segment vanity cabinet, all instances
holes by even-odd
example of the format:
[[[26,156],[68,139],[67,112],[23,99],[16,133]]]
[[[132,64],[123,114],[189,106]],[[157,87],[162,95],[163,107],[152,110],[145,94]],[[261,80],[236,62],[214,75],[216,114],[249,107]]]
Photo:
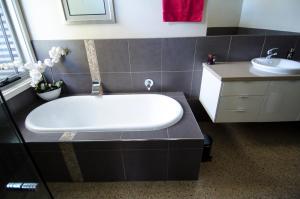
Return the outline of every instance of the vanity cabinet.
[[[218,77],[210,70],[204,67],[203,72],[199,99],[209,115],[213,122],[262,122],[285,121],[296,121],[300,119],[300,80],[289,81],[289,80],[271,80],[265,79],[259,81],[256,77],[252,80],[248,78],[244,81],[242,77],[235,80],[224,80]]]

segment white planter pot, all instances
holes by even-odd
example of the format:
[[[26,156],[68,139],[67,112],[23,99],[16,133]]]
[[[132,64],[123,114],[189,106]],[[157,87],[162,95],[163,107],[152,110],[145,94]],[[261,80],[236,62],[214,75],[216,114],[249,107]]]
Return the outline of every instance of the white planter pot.
[[[47,92],[41,93],[37,93],[38,96],[44,100],[49,101],[53,100],[59,97],[61,92],[61,88],[60,88]]]

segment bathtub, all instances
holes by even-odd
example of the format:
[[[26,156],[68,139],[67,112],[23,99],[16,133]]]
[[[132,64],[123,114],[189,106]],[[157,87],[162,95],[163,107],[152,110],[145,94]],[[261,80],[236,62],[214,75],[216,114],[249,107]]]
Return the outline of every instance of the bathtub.
[[[134,131],[148,131],[164,129],[173,125],[181,119],[183,114],[183,110],[180,104],[174,99],[164,95],[156,94],[126,94],[122,95],[86,96],[73,96],[61,98],[44,104],[31,111],[26,118],[25,125],[28,130],[35,133],[50,133],[81,132],[111,132]]]

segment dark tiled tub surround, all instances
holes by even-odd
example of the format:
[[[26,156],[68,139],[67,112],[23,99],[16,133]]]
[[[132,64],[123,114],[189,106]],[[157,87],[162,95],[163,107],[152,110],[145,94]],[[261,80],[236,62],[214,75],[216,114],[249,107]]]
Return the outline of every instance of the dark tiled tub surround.
[[[71,142],[64,142],[58,141],[62,134],[37,134],[30,132],[24,128],[24,121],[27,114],[33,107],[19,114],[18,121],[21,131],[36,161],[45,177],[49,181],[76,181],[72,172],[76,172],[76,177],[80,169],[83,181],[112,181],[135,180],[197,180],[202,153],[203,143],[203,136],[198,124],[186,99],[181,92],[170,93],[163,93],[177,100],[182,106],[184,110],[183,118],[176,124],[168,128],[157,131],[141,132],[108,132],[104,133],[78,132]],[[67,153],[61,150],[64,148],[72,148],[77,157],[78,169],[72,165],[73,171],[70,167],[70,163],[64,161],[75,158],[65,157]],[[64,147],[60,146],[63,142]]]
[[[279,48],[279,57],[285,57],[289,49],[292,47],[296,48],[295,59],[300,61],[300,48],[299,35],[273,35],[264,34],[260,35],[234,35],[181,38],[130,39],[119,39],[95,40],[95,46],[99,67],[104,88],[104,92],[108,93],[123,92],[145,92],[144,79],[149,78],[154,80],[153,92],[183,92],[188,99],[198,99],[201,81],[202,63],[206,61],[208,52],[216,54],[217,61],[221,62],[232,61],[250,61],[252,58],[266,55],[266,50],[275,47]],[[74,94],[89,93],[91,90],[91,76],[89,70],[87,58],[83,40],[34,40],[32,42],[38,59],[42,60],[48,56],[48,50],[53,46],[57,45],[70,48],[70,54],[59,64],[55,66],[54,75],[56,79],[61,79],[65,81],[66,85],[64,89],[65,94]],[[49,71],[45,73],[49,76]]]

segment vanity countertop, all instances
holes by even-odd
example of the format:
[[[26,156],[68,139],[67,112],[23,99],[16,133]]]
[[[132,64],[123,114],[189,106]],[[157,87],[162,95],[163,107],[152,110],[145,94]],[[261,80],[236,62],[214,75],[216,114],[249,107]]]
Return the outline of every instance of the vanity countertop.
[[[208,65],[207,63],[203,63],[203,67],[213,73],[216,77],[222,81],[254,81],[275,80],[300,80],[300,74],[278,74],[266,73],[253,69],[252,66],[251,62],[247,61],[249,62],[230,62],[218,63],[214,65]]]

